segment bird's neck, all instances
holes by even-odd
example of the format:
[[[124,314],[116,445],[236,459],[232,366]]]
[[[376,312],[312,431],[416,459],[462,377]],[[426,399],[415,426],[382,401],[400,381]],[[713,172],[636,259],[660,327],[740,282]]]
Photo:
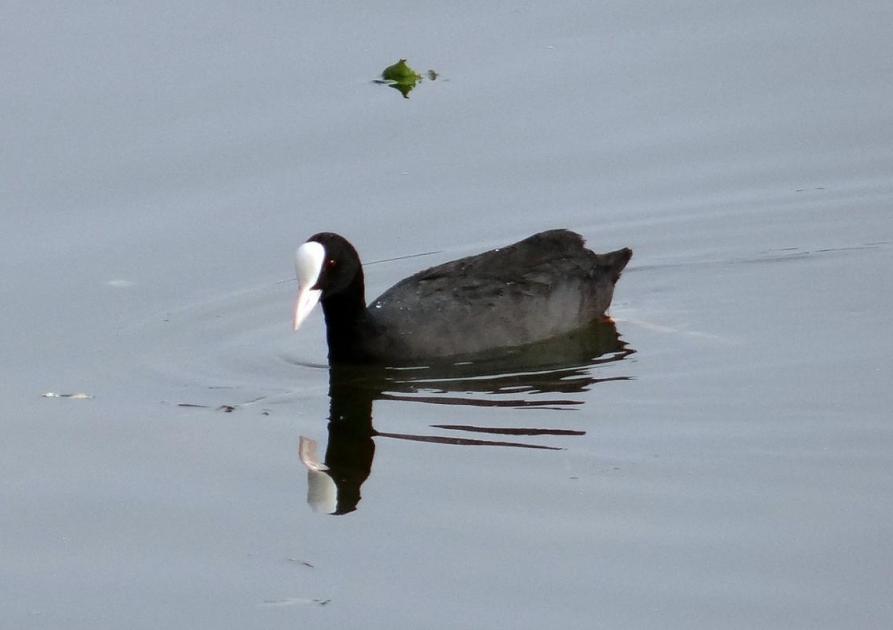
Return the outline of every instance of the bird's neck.
[[[359,362],[364,358],[365,352],[362,346],[362,331],[366,324],[366,309],[363,273],[358,273],[350,285],[343,290],[324,298],[321,302],[325,316],[330,362]]]

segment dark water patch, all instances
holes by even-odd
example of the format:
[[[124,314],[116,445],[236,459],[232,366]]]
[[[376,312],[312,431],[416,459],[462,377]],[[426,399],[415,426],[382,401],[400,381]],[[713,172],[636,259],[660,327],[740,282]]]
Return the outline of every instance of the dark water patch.
[[[413,441],[447,445],[470,446],[494,446],[549,450],[565,450],[563,448],[534,444],[527,444],[515,442],[473,439],[454,437],[425,435],[403,434],[383,432],[376,432],[374,436]],[[584,432],[576,434],[586,434]]]
[[[596,377],[595,372],[605,366],[619,362],[634,353],[620,337],[613,321],[605,320],[567,337],[507,351],[502,356],[399,369],[376,366],[334,366],[329,371],[329,398],[328,441],[323,460],[317,459],[317,442],[302,436],[299,450],[302,461],[308,469],[308,501],[315,510],[335,514],[346,514],[357,509],[361,496],[360,488],[371,472],[376,439],[383,438],[440,445],[501,447],[553,451],[564,450],[563,446],[542,443],[473,438],[439,434],[400,433],[375,429],[373,409],[376,401],[408,402],[462,407],[564,410],[584,404],[582,394],[596,384],[622,380],[629,377]],[[574,438],[586,435],[586,430],[522,426],[487,426],[454,422],[428,424],[431,429],[530,438]],[[555,399],[555,393],[578,397]]]
[[[585,431],[554,429],[516,428],[488,427],[483,427],[467,425],[450,425],[446,424],[438,425],[430,425],[434,428],[441,428],[445,429],[487,433],[513,435],[585,435]]]

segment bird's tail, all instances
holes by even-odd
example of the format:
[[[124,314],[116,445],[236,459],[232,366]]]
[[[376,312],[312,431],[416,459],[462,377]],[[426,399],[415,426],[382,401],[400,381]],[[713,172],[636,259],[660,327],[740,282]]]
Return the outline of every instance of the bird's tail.
[[[631,258],[633,253],[631,249],[627,248],[623,248],[615,251],[599,255],[598,265],[607,269],[611,275],[612,280],[616,283],[619,278],[621,273],[628,263]]]

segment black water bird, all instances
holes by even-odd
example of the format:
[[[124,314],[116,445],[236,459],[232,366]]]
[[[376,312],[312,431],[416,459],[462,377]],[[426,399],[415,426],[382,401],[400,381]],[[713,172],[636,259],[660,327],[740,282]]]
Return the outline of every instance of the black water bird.
[[[318,233],[298,248],[295,261],[299,285],[293,326],[296,331],[317,303],[321,301],[326,322],[330,364],[363,363],[409,364],[496,352],[557,337],[576,331],[603,317],[612,300],[614,287],[633,252],[627,248],[599,255],[586,248],[582,236],[568,230],[558,229],[538,233],[514,244],[426,269],[399,282],[367,306],[362,266],[355,248],[343,237],[333,233]]]

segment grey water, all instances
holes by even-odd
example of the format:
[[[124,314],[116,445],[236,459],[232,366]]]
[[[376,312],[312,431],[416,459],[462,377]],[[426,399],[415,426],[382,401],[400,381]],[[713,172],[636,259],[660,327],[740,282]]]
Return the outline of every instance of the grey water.
[[[0,23],[0,217],[0,352],[0,620],[14,628],[287,628],[329,624],[350,628],[884,628],[893,623],[893,454],[890,271],[893,267],[893,8],[887,3],[533,2],[488,3],[286,4],[10,5]],[[338,231],[354,242],[364,260],[369,300],[420,268],[503,245],[553,226],[578,230],[598,252],[629,245],[636,253],[618,285],[610,321],[595,327],[580,355],[559,347],[443,372],[424,370],[329,371],[320,315],[291,332],[293,249],[315,231]],[[407,98],[374,80],[400,57],[424,74]],[[349,432],[328,425],[338,415],[353,417]],[[316,444],[317,471],[299,445]]]

